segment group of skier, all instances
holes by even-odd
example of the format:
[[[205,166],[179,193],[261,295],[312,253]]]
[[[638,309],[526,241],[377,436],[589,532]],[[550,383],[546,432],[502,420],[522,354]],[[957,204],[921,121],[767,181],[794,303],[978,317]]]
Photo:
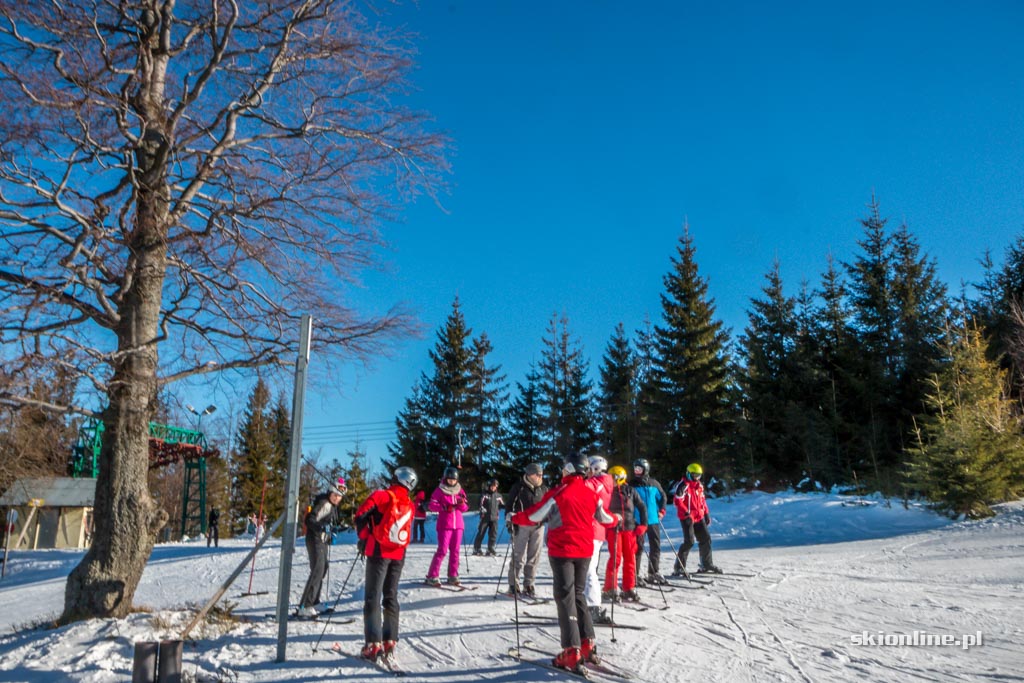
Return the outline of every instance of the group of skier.
[[[593,623],[607,620],[601,600],[637,600],[636,585],[667,583],[659,571],[662,524],[669,500],[659,482],[651,477],[647,459],[633,462],[633,478],[628,484],[624,467],[610,467],[603,456],[584,457],[573,452],[562,463],[560,481],[550,489],[543,483],[543,467],[538,463],[529,464],[510,490],[507,507],[498,489],[498,481],[490,480],[480,504],[480,519],[473,552],[481,555],[484,536],[489,532],[487,555],[496,555],[498,513],[504,506],[512,556],[508,574],[509,591],[534,597],[544,524],[547,528],[548,557],[553,577],[553,597],[558,614],[562,649],[552,662],[557,667],[580,672],[588,663],[600,664]],[[363,658],[392,662],[399,633],[398,587],[407,547],[413,540],[414,518],[417,540],[423,543],[426,510],[437,513],[437,547],[427,572],[426,583],[440,586],[440,568],[447,555],[447,584],[459,585],[459,551],[465,526],[462,514],[470,508],[456,468],[448,467],[428,500],[423,490],[411,499],[418,475],[407,466],[394,470],[389,487],[373,492],[354,514],[359,549],[366,557],[366,579],[363,611],[365,644],[360,653]],[[702,468],[696,463],[689,466],[683,479],[673,489],[673,501],[685,535],[675,560],[674,575],[685,576],[687,556],[695,538],[700,548],[700,571],[721,572],[712,562],[708,511],[701,480]],[[314,615],[326,566],[325,526],[343,491],[334,487],[317,498],[305,519],[311,572],[300,606],[300,615]],[[606,542],[609,554],[602,582],[598,575],[600,557]],[[649,555],[646,579],[640,573],[643,554]]]

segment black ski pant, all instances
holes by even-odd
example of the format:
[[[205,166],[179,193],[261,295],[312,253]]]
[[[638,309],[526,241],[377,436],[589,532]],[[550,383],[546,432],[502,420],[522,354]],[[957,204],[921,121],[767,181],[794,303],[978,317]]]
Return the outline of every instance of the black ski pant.
[[[681,521],[684,538],[678,549],[677,560],[675,564],[676,569],[685,569],[688,554],[693,545],[695,536],[698,544],[701,567],[713,567],[711,539],[707,526],[706,518],[694,523],[691,517]]]
[[[394,560],[377,557],[367,557],[365,569],[365,596],[363,610],[365,643],[374,643],[398,640],[400,607],[398,596],[398,587],[405,560]]]
[[[647,526],[646,537],[650,542],[648,571],[648,575],[652,574],[659,573],[661,546],[661,524],[651,524]],[[645,535],[637,538],[637,548],[635,557],[636,567],[636,579],[639,584],[641,576],[641,562],[645,551],[644,546]]]
[[[310,573],[300,601],[299,608],[316,606],[321,600],[321,593],[323,581],[327,571],[328,559],[326,541],[318,534],[307,534],[305,538],[306,547],[309,558]]]
[[[558,558],[548,556],[553,575],[553,595],[556,606],[561,634],[561,645],[563,647],[581,647],[581,638],[592,639],[596,636],[585,596],[585,584],[591,558]]]
[[[413,525],[413,537],[412,542],[418,542],[422,543],[425,542],[425,526],[426,518],[415,518]]]
[[[482,543],[485,533],[488,533],[488,549],[491,553],[495,552],[497,540],[497,520],[486,520],[480,519],[474,542],[474,552],[480,552]]]

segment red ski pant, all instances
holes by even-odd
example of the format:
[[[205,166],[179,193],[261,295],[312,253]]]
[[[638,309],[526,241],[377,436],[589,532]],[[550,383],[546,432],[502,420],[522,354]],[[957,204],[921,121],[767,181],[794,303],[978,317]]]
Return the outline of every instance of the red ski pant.
[[[622,568],[622,591],[634,591],[636,578],[635,556],[637,544],[634,531],[615,531],[609,530],[606,535],[609,548],[609,559],[607,564],[605,581],[603,590],[610,591],[616,588],[619,569]]]

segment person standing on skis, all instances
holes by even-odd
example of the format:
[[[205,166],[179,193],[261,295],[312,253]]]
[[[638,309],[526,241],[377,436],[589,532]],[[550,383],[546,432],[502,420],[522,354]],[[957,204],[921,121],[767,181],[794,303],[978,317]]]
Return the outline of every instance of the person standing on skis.
[[[316,607],[321,601],[322,584],[327,571],[328,557],[327,545],[331,527],[337,523],[337,507],[342,498],[343,490],[332,485],[327,491],[318,495],[304,518],[305,532],[305,543],[309,559],[310,574],[305,585],[296,616],[307,618],[315,618],[318,614]]]
[[[512,560],[509,567],[509,592],[514,593],[520,590],[519,576],[523,577],[522,592],[529,597],[535,597],[535,577],[541,555],[544,527],[540,525],[523,526],[513,522],[513,515],[537,504],[549,490],[543,483],[543,466],[539,463],[531,463],[526,466],[523,476],[512,487],[509,493],[509,503],[506,509],[506,523],[511,537],[512,547]]]
[[[599,564],[601,551],[606,539],[606,531],[604,526],[594,520],[593,524],[594,532],[593,552],[586,579],[585,595],[592,620],[596,623],[611,623],[611,618],[607,611],[601,607],[601,583],[598,577]],[[609,509],[612,492],[615,487],[613,477],[607,473],[608,465],[606,458],[599,455],[589,457],[589,477],[586,481],[587,485],[597,493],[605,510]]]
[[[621,520],[605,510],[598,494],[586,485],[584,478],[589,470],[589,462],[579,454],[572,454],[564,460],[562,482],[546,494],[539,503],[513,516],[513,523],[530,527],[548,521],[548,555],[553,574],[553,591],[560,626],[562,651],[553,660],[554,666],[586,674],[585,662],[600,664],[595,640],[595,633],[584,594],[586,577],[593,552],[593,519],[607,526],[614,526]]]
[[[642,557],[644,553],[644,536],[637,536],[637,548],[635,556],[637,584],[668,584],[659,571],[661,546],[661,521],[666,511],[667,497],[660,483],[650,476],[650,462],[644,458],[639,458],[633,462],[634,477],[630,484],[643,500],[646,511],[646,518],[637,518],[638,527],[646,525],[646,537],[650,544],[648,569],[646,581],[641,579]]]
[[[442,561],[448,554],[448,573],[447,584],[460,585],[459,574],[460,550],[464,529],[463,512],[468,510],[467,495],[458,482],[458,470],[450,465],[444,471],[442,480],[431,496],[428,508],[438,514],[436,525],[438,547],[430,564],[425,582],[430,585],[440,585],[439,572]]]
[[[481,498],[479,509],[479,517],[478,528],[474,542],[474,555],[482,555],[481,547],[485,533],[488,535],[488,543],[487,556],[496,556],[496,551],[498,522],[501,510],[504,506],[504,501],[498,490],[498,480],[491,478],[487,484],[487,489]]]
[[[407,548],[411,539],[413,508],[409,493],[416,486],[417,478],[415,471],[408,467],[399,467],[393,472],[390,487],[373,492],[354,514],[360,549],[365,556],[365,593],[363,611],[365,644],[361,652],[362,657],[372,660],[383,658],[392,661],[399,634],[399,615],[398,584],[400,580]]]
[[[618,514],[622,521],[614,528],[607,531],[609,554],[602,597],[610,601],[617,599],[618,577],[619,568],[622,567],[622,600],[633,602],[640,601],[635,589],[636,570],[635,565],[636,539],[646,534],[646,526],[637,524],[636,518],[646,519],[646,509],[642,499],[636,491],[626,483],[627,473],[622,466],[614,466],[609,471],[616,484],[616,489],[612,492],[609,508],[610,512]]]
[[[711,522],[703,485],[701,481],[702,467],[697,463],[692,463],[687,468],[685,476],[676,487],[674,501],[685,539],[679,546],[673,576],[687,577],[686,564],[689,552],[693,545],[695,536],[699,545],[700,565],[697,572],[723,573],[713,562],[711,540],[708,528]]]

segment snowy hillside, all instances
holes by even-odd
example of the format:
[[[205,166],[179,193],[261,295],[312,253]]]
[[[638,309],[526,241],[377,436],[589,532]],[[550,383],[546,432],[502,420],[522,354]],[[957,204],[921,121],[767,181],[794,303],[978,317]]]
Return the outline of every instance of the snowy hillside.
[[[716,563],[728,571],[751,573],[753,577],[719,577],[709,587],[677,588],[670,592],[643,591],[646,610],[616,606],[615,620],[644,630],[615,629],[598,628],[598,644],[609,662],[640,681],[911,681],[1020,680],[1024,667],[1024,634],[1021,623],[1024,588],[1024,502],[1000,506],[998,517],[980,522],[950,522],[924,510],[873,499],[857,501],[824,494],[750,494],[711,502]],[[8,574],[0,583],[0,681],[129,681],[134,641],[176,638],[192,615],[185,607],[204,602],[251,548],[251,541],[238,538],[209,551],[203,542],[157,546],[135,598],[144,610],[124,620],[81,623],[56,629],[28,627],[60,614],[65,576],[80,558],[77,552],[45,551],[12,554]],[[469,557],[461,572],[470,590],[456,593],[421,585],[433,550],[430,530],[427,544],[411,546],[403,576],[400,660],[410,681],[503,682],[579,680],[511,659],[506,653],[516,642],[513,600],[495,595],[506,546],[503,540],[498,557]],[[375,667],[331,651],[332,643],[353,654],[362,643],[361,604],[362,564],[357,567],[316,652],[324,623],[296,622],[289,625],[288,662],[275,663],[277,625],[272,618],[280,547],[270,543],[257,557],[252,590],[272,593],[240,598],[249,586],[248,570],[226,594],[237,622],[219,622],[198,627],[183,652],[186,681],[374,681],[383,675]],[[520,606],[520,638],[553,655],[559,646],[553,605]],[[356,553],[350,538],[333,547],[328,592],[332,603]],[[930,636],[980,637],[981,645],[888,645],[899,633],[922,644]],[[306,576],[305,551],[298,547],[291,596],[294,605]],[[550,596],[550,570],[543,561],[537,592]],[[674,545],[681,539],[677,521],[667,524]],[[666,548],[661,569],[671,572],[671,550]]]

